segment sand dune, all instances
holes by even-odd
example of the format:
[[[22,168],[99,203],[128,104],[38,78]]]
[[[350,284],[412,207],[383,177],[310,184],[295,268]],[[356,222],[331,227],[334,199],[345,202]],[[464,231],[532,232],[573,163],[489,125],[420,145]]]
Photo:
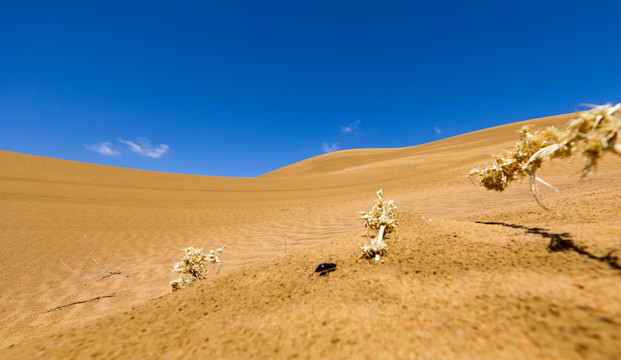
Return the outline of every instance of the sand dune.
[[[2,244],[0,288],[0,358],[72,358],[77,357],[134,358],[209,356],[224,358],[372,358],[621,358],[621,263],[613,257],[621,247],[621,157],[607,156],[591,179],[579,180],[580,159],[553,162],[539,172],[562,193],[544,192],[544,200],[557,214],[546,212],[535,204],[526,184],[516,184],[500,195],[473,186],[463,175],[486,162],[489,155],[514,145],[521,122],[408,148],[347,150],[318,156],[252,179],[180,175],[108,167],[0,151],[0,240]],[[357,258],[366,233],[356,211],[369,209],[379,188],[400,207],[400,227],[389,239],[389,254],[383,265]],[[171,294],[168,282],[176,278],[170,269],[182,256],[181,248],[192,245],[209,249],[226,245],[221,273],[188,289]],[[101,280],[70,272],[59,260],[81,272],[96,272],[94,247],[122,272]],[[316,265],[329,260],[339,265],[329,278],[309,276]],[[577,249],[553,252],[547,246],[553,239],[572,240]],[[566,123],[572,114],[528,121],[541,126]]]

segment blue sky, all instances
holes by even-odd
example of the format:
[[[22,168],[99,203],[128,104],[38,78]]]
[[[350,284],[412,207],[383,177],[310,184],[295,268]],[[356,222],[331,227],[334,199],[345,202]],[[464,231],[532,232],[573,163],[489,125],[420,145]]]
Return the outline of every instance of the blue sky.
[[[411,146],[501,124],[574,111],[579,103],[621,102],[620,1],[259,1],[93,1],[21,2],[0,0],[0,149],[92,163],[158,171],[221,176],[256,176],[304,159],[339,149]]]

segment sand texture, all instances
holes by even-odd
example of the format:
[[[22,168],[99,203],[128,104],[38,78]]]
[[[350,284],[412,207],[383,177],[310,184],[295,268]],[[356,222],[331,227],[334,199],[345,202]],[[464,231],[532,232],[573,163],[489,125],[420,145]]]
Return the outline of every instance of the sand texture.
[[[490,155],[511,147],[518,139],[517,129],[526,122],[540,125],[565,124],[570,114],[492,128],[410,148],[349,150],[326,154],[294,164],[256,178],[232,178],[180,175],[108,167],[0,151],[0,359],[133,358],[246,358],[527,359],[621,359],[621,156],[607,155],[590,178],[580,179],[581,159],[557,160],[545,165],[537,174],[562,191],[542,190],[542,199],[554,213],[544,211],[533,201],[527,181],[510,186],[504,193],[489,192],[463,177],[474,167],[485,165]],[[381,187],[387,199],[394,199],[399,211],[397,230],[388,236],[388,253],[383,263],[360,259],[360,248],[374,232],[365,229],[357,211],[370,209]],[[171,293],[169,282],[177,277],[170,269],[183,256],[182,247],[194,246],[212,250],[226,244],[223,267],[192,287]],[[99,253],[122,272],[102,279],[71,272],[61,261],[77,271],[98,274],[93,258],[109,269]],[[325,277],[312,273],[317,265],[325,262],[337,263],[337,270]]]

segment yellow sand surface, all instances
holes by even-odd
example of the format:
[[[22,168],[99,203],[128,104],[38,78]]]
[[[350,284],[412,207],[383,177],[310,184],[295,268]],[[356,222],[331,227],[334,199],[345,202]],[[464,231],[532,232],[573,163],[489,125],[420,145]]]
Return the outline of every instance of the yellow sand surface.
[[[566,123],[572,113],[492,128],[410,148],[349,150],[321,155],[252,179],[182,175],[116,168],[0,151],[0,358],[19,359],[44,358],[267,358],[534,359],[621,359],[621,206],[621,156],[607,155],[590,178],[580,179],[581,159],[546,163],[538,174],[561,191],[542,189],[541,198],[553,212],[544,211],[533,201],[527,180],[501,193],[486,191],[465,177],[473,167],[486,165],[490,155],[511,147],[518,139],[517,130],[527,122],[542,126]],[[370,209],[380,187],[399,209],[397,230],[387,236],[388,254],[381,263],[360,258],[360,247],[375,233],[365,229],[357,211]],[[170,269],[183,255],[181,249],[190,246],[212,249],[225,245],[223,266],[212,269],[207,279],[171,294],[169,282],[177,277]],[[313,274],[318,263],[336,263],[338,268],[327,277]],[[97,268],[116,269],[121,273],[103,278],[76,273],[107,275]]]

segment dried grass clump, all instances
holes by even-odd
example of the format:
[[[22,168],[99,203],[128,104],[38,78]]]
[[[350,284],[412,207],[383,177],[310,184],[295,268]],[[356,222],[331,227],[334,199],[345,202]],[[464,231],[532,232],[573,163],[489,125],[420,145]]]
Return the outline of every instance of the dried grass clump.
[[[393,200],[383,200],[383,191],[381,188],[377,193],[378,197],[370,212],[358,211],[365,220],[365,226],[374,229],[379,230],[377,237],[371,240],[362,247],[362,258],[373,258],[377,261],[386,254],[387,245],[384,240],[384,234],[393,231],[395,226],[397,225],[396,218],[396,210],[397,208]]]
[[[208,255],[203,249],[199,248],[189,247],[182,250],[186,253],[181,261],[176,263],[172,271],[180,274],[179,279],[170,282],[172,290],[172,292],[188,286],[192,284],[194,281],[204,279],[209,272],[209,265],[224,262],[218,257],[224,249],[224,246],[216,250],[211,250]]]
[[[492,164],[484,169],[475,168],[470,172],[469,176],[477,176],[479,183],[489,190],[504,191],[512,181],[520,180],[527,175],[531,178],[531,190],[536,201],[543,207],[537,196],[536,180],[548,186],[552,186],[536,176],[536,172],[541,166],[544,160],[559,158],[566,158],[576,154],[582,155],[585,160],[582,175],[586,175],[596,166],[598,161],[606,152],[611,151],[621,155],[621,143],[617,143],[619,139],[618,134],[621,129],[621,104],[614,105],[608,104],[601,106],[597,106],[587,111],[577,113],[575,118],[570,121],[565,128],[561,129],[550,127],[540,130],[536,130],[531,126],[523,126],[520,131],[520,140],[512,150],[492,155]]]

